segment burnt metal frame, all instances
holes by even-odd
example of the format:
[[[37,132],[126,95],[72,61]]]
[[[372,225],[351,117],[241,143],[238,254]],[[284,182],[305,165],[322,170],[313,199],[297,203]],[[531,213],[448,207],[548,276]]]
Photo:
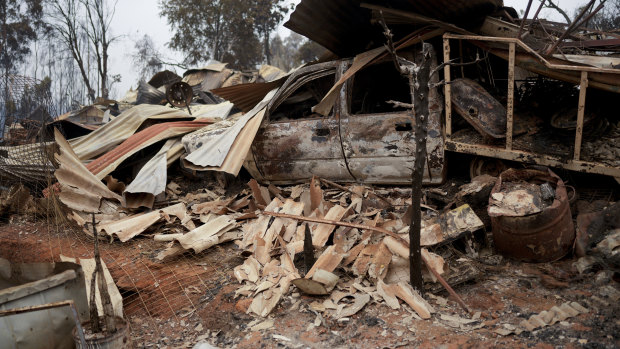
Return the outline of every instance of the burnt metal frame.
[[[450,65],[446,64],[444,69],[445,127],[444,147],[447,151],[451,151],[520,162],[528,162],[546,166],[557,167],[580,172],[592,173],[620,177],[620,168],[611,166],[598,162],[581,161],[581,151],[585,108],[586,92],[589,83],[588,72],[596,72],[620,74],[620,70],[585,66],[552,64],[526,45],[520,40],[515,38],[493,37],[466,35],[461,35],[446,33],[443,36],[443,46],[444,62],[450,62],[450,39],[492,42],[507,44],[509,49],[508,71],[507,120],[505,149],[494,146],[452,141],[452,110],[451,106]],[[517,46],[543,62],[546,67],[552,70],[581,71],[577,123],[574,147],[573,159],[565,160],[549,155],[513,149],[514,95],[514,79],[515,55]]]

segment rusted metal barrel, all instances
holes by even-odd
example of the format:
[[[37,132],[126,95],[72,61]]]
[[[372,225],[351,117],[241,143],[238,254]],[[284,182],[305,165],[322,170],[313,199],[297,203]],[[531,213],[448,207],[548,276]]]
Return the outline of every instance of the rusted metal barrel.
[[[489,200],[489,208],[494,203],[493,194],[500,192],[504,183],[515,182],[526,182],[535,184],[550,183],[555,188],[555,197],[552,203],[537,213],[521,216],[513,216],[489,213],[491,217],[493,237],[496,248],[502,255],[527,262],[547,262],[560,259],[568,253],[573,245],[575,237],[575,231],[570,210],[569,201],[564,183],[556,174],[548,169],[548,173],[536,170],[520,170],[510,169],[500,174],[499,179],[492,190]]]

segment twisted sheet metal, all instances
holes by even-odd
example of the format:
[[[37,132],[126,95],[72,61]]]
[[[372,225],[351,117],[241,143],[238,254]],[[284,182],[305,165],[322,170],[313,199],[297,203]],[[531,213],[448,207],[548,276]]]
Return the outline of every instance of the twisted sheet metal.
[[[367,50],[382,45],[385,40],[383,36],[383,31],[380,27],[376,27],[371,23],[372,11],[360,7],[361,3],[366,3],[388,7],[394,9],[410,12],[465,27],[475,25],[477,19],[482,19],[502,5],[502,0],[369,0],[365,1],[353,0],[302,0],[291,15],[289,20],[284,26],[318,43],[341,57],[348,57]]]
[[[69,142],[74,151],[82,161],[92,159],[109,151],[135,133],[142,123],[148,119],[185,119],[190,120],[195,118],[185,112],[180,110],[164,106],[142,104],[144,105],[138,105],[122,113],[114,119],[86,136],[70,140]]]
[[[123,194],[125,198],[127,207],[132,208],[136,208],[142,206],[152,208],[156,196],[164,192],[167,181],[167,168],[176,160],[181,156],[184,150],[180,137],[167,140],[158,153],[142,167],[134,179],[126,188]]]
[[[121,144],[97,159],[89,163],[86,168],[100,179],[102,179],[116,168],[123,161],[136,152],[146,147],[159,141],[188,133],[206,126],[214,121],[204,120],[202,121],[182,121],[161,123],[147,128],[135,134],[128,138]]]

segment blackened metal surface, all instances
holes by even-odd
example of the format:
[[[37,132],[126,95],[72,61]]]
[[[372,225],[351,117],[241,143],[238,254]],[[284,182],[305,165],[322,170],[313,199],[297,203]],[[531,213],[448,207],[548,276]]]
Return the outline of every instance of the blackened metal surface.
[[[139,83],[136,104],[161,104],[161,102],[165,101],[165,93],[152,86],[145,81],[141,80]]]
[[[352,181],[353,179],[347,170],[341,149],[337,121],[333,118],[316,118],[267,123],[260,129],[252,145],[252,149],[257,166],[264,178],[273,183],[291,183],[306,180],[313,175],[339,181]]]
[[[249,111],[265,97],[269,91],[280,86],[283,81],[277,80],[276,81],[265,83],[254,83],[242,84],[214,89],[211,92],[220,97],[233,103],[238,108],[245,112]]]
[[[409,184],[411,180],[411,168],[415,146],[410,115],[405,112],[348,115],[346,88],[342,91],[330,116],[299,118],[295,116],[287,120],[272,120],[272,113],[283,102],[307,83],[337,71],[339,76],[346,68],[347,61],[333,61],[303,68],[291,75],[270,103],[262,125],[253,143],[251,153],[248,157],[245,166],[253,177],[262,181],[283,184],[306,181],[309,176],[315,175],[328,179],[343,182],[358,181],[381,184]],[[445,178],[445,166],[441,119],[443,102],[434,88],[429,101],[430,114],[427,147],[429,161],[424,173],[424,184],[441,184]]]
[[[360,7],[362,2],[378,5],[415,13],[466,27],[477,24],[477,19],[482,19],[487,15],[493,12],[503,3],[499,0],[376,0],[360,1],[356,0],[302,0],[291,15],[290,19],[285,23],[286,27],[320,44],[341,57],[352,56],[373,47],[377,47],[384,44],[383,30],[379,27],[375,27],[371,22],[371,11]]]
[[[171,105],[178,107],[188,107],[191,101],[193,96],[193,92],[191,87],[186,83],[180,81],[171,85],[166,88],[166,96]]]
[[[181,81],[181,77],[174,73],[168,70],[164,70],[157,73],[148,81],[148,84],[156,88],[174,83],[180,81]]]
[[[541,212],[524,216],[511,217],[502,215],[498,216],[491,215],[492,229],[495,246],[499,252],[509,257],[528,262],[548,262],[562,258],[572,248],[575,237],[575,232],[566,190],[564,183],[558,176],[549,170],[548,173],[536,170],[521,170],[509,169],[501,174],[491,193],[490,205],[493,201],[492,197],[494,193],[500,193],[503,182],[518,182],[525,181],[531,183],[541,184],[547,182],[555,184],[555,199],[551,205],[545,208]]]
[[[481,86],[472,80],[465,78],[456,79],[451,82],[451,100],[454,110],[483,135],[495,138],[506,138],[506,108],[498,101],[493,97]]]
[[[340,96],[342,115],[340,129],[342,142],[346,160],[353,176],[358,180],[366,183],[389,184],[410,184],[412,176],[413,158],[415,151],[414,121],[409,111],[356,114],[351,113],[350,101],[354,99],[352,86],[355,82],[355,77],[347,83]],[[425,165],[423,183],[437,185],[443,183],[445,176],[444,139],[442,135],[441,118],[443,107],[443,98],[438,94],[437,88],[429,89],[429,113],[426,148],[428,161]],[[414,60],[421,63],[421,58],[419,54]],[[436,83],[438,79],[435,74],[432,83]],[[435,60],[431,65],[436,68]],[[410,103],[410,100],[400,101]]]

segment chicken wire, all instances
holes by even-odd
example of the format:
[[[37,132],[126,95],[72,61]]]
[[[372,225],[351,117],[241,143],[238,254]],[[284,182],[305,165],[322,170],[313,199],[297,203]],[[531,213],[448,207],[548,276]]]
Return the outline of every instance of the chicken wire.
[[[1,75],[0,80],[0,182],[4,187],[16,183],[23,183],[31,187],[40,187],[40,184],[48,182],[54,169],[52,151],[52,143],[44,141],[49,139],[45,126],[55,114],[50,93],[45,81],[18,75]]]

